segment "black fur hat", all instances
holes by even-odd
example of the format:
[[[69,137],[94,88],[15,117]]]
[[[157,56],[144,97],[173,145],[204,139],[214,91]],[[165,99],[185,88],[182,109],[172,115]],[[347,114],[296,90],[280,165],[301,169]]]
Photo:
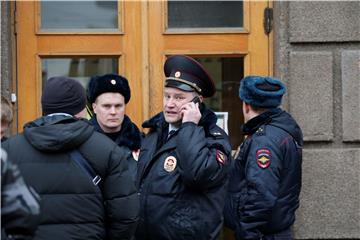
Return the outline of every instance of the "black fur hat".
[[[91,104],[90,105],[95,102],[97,97],[102,94],[104,93],[111,92],[119,93],[124,97],[125,103],[126,105],[129,101],[131,96],[131,93],[129,85],[127,79],[119,75],[115,74],[104,74],[106,75],[99,76],[95,76],[91,78],[87,88],[87,94],[88,104]]]

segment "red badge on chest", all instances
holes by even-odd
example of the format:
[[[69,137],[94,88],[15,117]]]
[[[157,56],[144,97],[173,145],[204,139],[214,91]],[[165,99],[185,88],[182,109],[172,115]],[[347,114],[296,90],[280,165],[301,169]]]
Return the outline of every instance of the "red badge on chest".
[[[271,162],[271,154],[270,150],[265,148],[261,148],[256,151],[256,160],[259,167],[264,169],[268,167],[270,167],[269,166]]]

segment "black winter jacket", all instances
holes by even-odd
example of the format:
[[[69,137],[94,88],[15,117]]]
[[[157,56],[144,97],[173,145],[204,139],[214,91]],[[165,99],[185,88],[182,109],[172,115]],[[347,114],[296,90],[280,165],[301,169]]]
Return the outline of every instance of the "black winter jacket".
[[[89,120],[94,127],[96,131],[102,133],[112,139],[117,145],[126,149],[125,154],[128,161],[129,169],[135,182],[137,167],[138,156],[141,144],[141,134],[137,126],[131,121],[129,117],[125,115],[121,127],[121,131],[114,133],[105,133],[101,128],[96,118],[96,114]]]
[[[131,239],[136,227],[139,208],[138,194],[128,171],[127,162],[125,158],[124,149],[119,148],[114,142],[94,130],[87,120],[79,120],[70,116],[57,115],[42,117],[25,125],[23,134],[11,138],[2,145],[8,152],[10,158],[17,162],[23,174],[24,178],[41,196],[41,209],[40,224],[35,236],[35,240],[108,239]],[[68,152],[74,148],[78,149],[83,156],[101,178],[100,187],[94,185],[85,171],[70,158]]]
[[[240,147],[239,155],[236,157],[229,184],[229,193],[227,197],[225,209],[225,224],[236,231],[236,239],[259,239],[264,235],[276,233],[289,228],[293,223],[295,219],[295,211],[299,205],[299,197],[301,186],[301,172],[303,139],[301,130],[293,118],[283,110],[276,108],[268,111],[252,119],[243,126],[243,132],[248,136]]]
[[[144,123],[143,127],[150,128],[150,131],[143,141],[140,153],[137,183],[140,191],[141,215],[136,235],[137,240],[149,239],[160,240],[182,240],[186,239],[207,240],[217,239],[223,223],[222,210],[224,206],[226,187],[231,159],[231,147],[226,133],[216,125],[216,116],[212,111],[204,109],[199,125],[190,122],[182,124],[179,130],[167,140],[168,130],[168,125],[165,121],[162,112]]]

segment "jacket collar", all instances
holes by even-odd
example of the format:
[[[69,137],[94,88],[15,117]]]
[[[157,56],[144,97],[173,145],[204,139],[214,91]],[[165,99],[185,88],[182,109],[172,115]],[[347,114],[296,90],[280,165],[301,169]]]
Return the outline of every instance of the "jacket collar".
[[[251,119],[246,123],[243,125],[242,126],[242,131],[244,135],[250,135],[254,133],[261,125],[268,123],[272,120],[272,116],[273,117],[284,111],[279,108],[273,108]]]

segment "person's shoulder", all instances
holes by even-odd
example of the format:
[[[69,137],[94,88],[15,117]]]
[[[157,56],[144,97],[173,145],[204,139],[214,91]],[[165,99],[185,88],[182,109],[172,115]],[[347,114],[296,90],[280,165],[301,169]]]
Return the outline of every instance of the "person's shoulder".
[[[208,131],[210,136],[218,139],[220,138],[224,138],[227,139],[228,137],[227,133],[221,128],[215,124],[209,127],[209,131]]]
[[[223,129],[216,125],[213,125],[213,126],[209,128],[208,135],[208,139],[210,136],[210,142],[212,142],[216,145],[222,145],[222,146],[226,151],[231,152],[231,146],[229,137]]]
[[[279,128],[271,125],[261,125],[251,137],[251,141],[252,145],[259,146],[273,146],[271,147],[278,148],[275,146],[279,146],[279,144],[286,136],[286,132]]]
[[[117,145],[115,142],[105,135],[96,131],[93,132],[93,133],[86,142],[86,145],[100,150],[101,149],[106,149],[110,150],[116,147]]]
[[[23,133],[19,133],[19,134],[14,135],[1,142],[1,146],[6,150],[9,150],[6,148],[9,148],[11,146],[19,146],[20,142],[22,144],[29,144],[26,140],[26,139]]]

